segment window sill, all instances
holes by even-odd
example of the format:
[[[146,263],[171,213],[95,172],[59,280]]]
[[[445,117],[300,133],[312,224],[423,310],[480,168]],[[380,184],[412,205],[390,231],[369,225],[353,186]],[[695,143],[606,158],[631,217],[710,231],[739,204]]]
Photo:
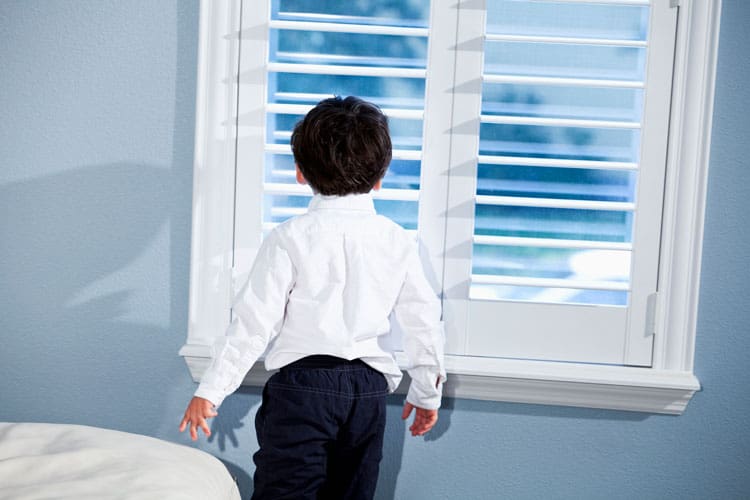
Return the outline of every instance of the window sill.
[[[456,356],[446,356],[446,367],[449,375],[444,391],[446,397],[476,399],[507,402],[569,406],[679,415],[684,412],[689,401],[700,388],[697,378],[690,372],[659,370],[647,368],[560,363]],[[179,351],[184,358],[195,382],[200,380],[211,359],[210,346],[187,344]],[[246,376],[242,385],[251,386],[262,386],[270,375],[263,367],[262,363],[256,363]],[[405,393],[408,381],[406,376],[397,393]],[[399,356],[399,363],[404,366],[404,359]]]

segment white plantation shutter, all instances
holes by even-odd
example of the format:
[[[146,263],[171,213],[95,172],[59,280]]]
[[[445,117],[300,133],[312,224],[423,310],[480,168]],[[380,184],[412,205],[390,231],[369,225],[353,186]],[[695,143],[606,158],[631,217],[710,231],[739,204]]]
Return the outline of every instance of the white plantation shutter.
[[[381,2],[322,2],[276,0],[269,2],[244,2],[240,63],[237,173],[238,179],[237,210],[243,222],[236,227],[237,249],[236,273],[240,276],[247,272],[261,235],[289,217],[305,212],[312,193],[309,187],[296,184],[289,140],[294,124],[321,100],[336,95],[355,95],[377,104],[389,118],[393,147],[393,159],[381,190],[374,193],[376,210],[416,233],[417,227],[427,54],[429,3],[424,1],[388,5]],[[257,210],[259,198],[263,200],[261,212]]]
[[[450,331],[449,352],[461,355],[650,366],[653,339],[647,319],[650,299],[656,288],[676,14],[666,1],[539,1],[491,0],[483,10],[475,4],[460,11],[458,21],[455,96],[451,126],[455,136],[450,171],[457,174],[450,179],[445,275],[446,313]]]

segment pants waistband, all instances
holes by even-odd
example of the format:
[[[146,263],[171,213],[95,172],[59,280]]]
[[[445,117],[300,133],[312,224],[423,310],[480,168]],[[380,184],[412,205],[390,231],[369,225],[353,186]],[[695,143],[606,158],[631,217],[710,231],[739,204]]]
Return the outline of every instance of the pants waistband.
[[[282,370],[287,369],[330,369],[352,367],[369,366],[360,359],[348,360],[328,355],[312,355],[300,359],[282,368]]]

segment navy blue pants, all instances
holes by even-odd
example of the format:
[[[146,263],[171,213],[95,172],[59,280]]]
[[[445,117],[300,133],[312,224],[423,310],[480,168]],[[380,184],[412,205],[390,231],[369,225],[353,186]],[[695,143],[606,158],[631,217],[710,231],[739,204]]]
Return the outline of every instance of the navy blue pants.
[[[288,365],[271,377],[264,388],[262,404],[256,415],[256,431],[260,449],[253,457],[256,466],[253,500],[310,499],[373,499],[382,452],[386,408],[385,397],[388,392],[387,382],[382,374],[359,360],[350,361],[328,356],[311,356]]]

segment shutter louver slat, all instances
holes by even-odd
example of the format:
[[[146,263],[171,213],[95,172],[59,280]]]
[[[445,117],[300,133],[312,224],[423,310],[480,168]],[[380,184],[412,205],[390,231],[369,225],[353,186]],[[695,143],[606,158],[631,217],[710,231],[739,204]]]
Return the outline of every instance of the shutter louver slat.
[[[392,153],[393,160],[414,160],[416,161],[421,160],[421,151],[409,150],[404,150],[394,149]],[[285,135],[287,145],[281,144],[265,144],[265,151],[269,153],[283,155],[292,155],[291,147],[287,144],[290,134]]]
[[[429,32],[426,28],[421,28],[367,24],[350,24],[326,22],[317,22],[271,20],[269,24],[270,28],[276,29],[329,32],[360,34],[387,35],[402,36],[416,36],[427,37]]]
[[[485,74],[482,80],[486,83],[501,83],[523,85],[523,84],[534,85],[552,85],[561,86],[592,87],[628,88],[641,89],[644,87],[644,83],[639,81],[604,79],[561,77],[533,76],[529,75],[525,76],[492,74]]]
[[[360,76],[387,77],[415,78],[422,79],[426,78],[426,70],[422,69],[390,67],[351,66],[345,65],[303,64],[277,63],[269,63],[267,68],[269,72],[280,73],[308,74],[329,75]]]
[[[478,160],[480,164],[528,166],[560,168],[603,169],[606,170],[637,170],[638,166],[636,162],[593,161],[589,160],[575,160],[556,158],[524,157],[512,156],[499,156],[479,155]]]
[[[568,37],[536,36],[509,34],[486,34],[486,41],[498,41],[542,43],[568,44],[585,45],[604,45],[622,47],[647,47],[646,41],[640,40],[625,40],[592,38]]]

